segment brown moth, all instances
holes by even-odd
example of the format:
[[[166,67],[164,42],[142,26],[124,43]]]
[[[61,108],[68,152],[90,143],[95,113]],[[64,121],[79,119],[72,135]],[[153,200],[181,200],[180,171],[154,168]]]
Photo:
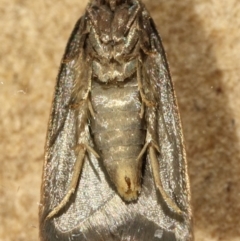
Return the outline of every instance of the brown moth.
[[[68,42],[57,80],[47,136],[40,209],[40,236],[43,241],[193,241],[190,202],[190,195],[186,161],[181,126],[174,91],[164,50],[152,19],[140,0],[91,0],[84,15],[79,19]]]

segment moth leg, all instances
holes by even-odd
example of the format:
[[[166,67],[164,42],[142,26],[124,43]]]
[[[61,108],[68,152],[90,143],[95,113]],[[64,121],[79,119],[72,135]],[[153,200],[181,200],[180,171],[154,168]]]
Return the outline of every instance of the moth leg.
[[[150,144],[154,146],[155,150],[156,148],[159,153],[160,151],[160,150],[156,143],[152,140],[151,142],[146,142],[144,146],[139,154],[137,158],[137,160],[140,160],[144,154],[147,150],[147,148],[148,148]]]
[[[99,154],[90,146],[86,144],[85,145],[85,146],[89,153],[90,151],[96,158],[100,158]]]
[[[88,98],[88,108],[90,113],[93,118],[95,117],[95,113],[91,102]]]
[[[142,149],[137,158],[137,160],[140,160],[146,151],[148,147],[149,143],[145,143],[144,147]]]
[[[143,118],[144,114],[145,109],[144,111],[145,107],[143,103],[141,106],[141,109],[139,115],[141,119]]]
[[[71,196],[75,191],[76,189],[81,171],[84,160],[86,149],[89,149],[89,147],[85,145],[81,144],[79,144],[76,149],[77,153],[78,156],[75,164],[74,169],[73,175],[70,183],[69,188],[65,196],[59,204],[50,212],[46,218],[46,220],[49,219],[58,214],[61,209],[68,203]]]
[[[146,55],[152,55],[156,54],[156,51],[149,50],[149,49],[142,44],[140,46],[143,51]]]
[[[166,203],[169,208],[174,212],[180,215],[182,215],[182,212],[177,205],[176,205],[165,191],[163,187],[159,172],[159,164],[157,159],[156,150],[153,146],[150,145],[149,148],[149,153],[152,170],[153,175],[155,183],[155,184],[161,195],[163,199]]]
[[[155,184],[161,195],[163,199],[166,203],[169,208],[174,212],[180,215],[182,215],[182,212],[177,205],[176,205],[165,191],[163,187],[159,173],[159,164],[157,158],[156,151],[160,152],[159,151],[158,145],[153,142],[146,142],[140,153],[137,158],[137,160],[141,159],[144,154],[147,150],[148,148],[149,152],[150,160]]]
[[[137,71],[137,75],[138,89],[143,103],[141,104],[144,104],[149,107],[151,107],[155,106],[155,103],[152,101],[148,100],[148,99],[144,93],[143,91],[143,87],[141,77],[141,71],[142,73],[141,66],[141,65],[138,61]],[[142,114],[143,116],[143,113],[141,113]],[[140,111],[142,112],[142,110]]]
[[[134,12],[132,14],[127,24],[125,30],[126,28],[124,35],[127,33],[136,17],[138,13],[141,8],[141,7],[138,1],[134,0],[133,3]]]

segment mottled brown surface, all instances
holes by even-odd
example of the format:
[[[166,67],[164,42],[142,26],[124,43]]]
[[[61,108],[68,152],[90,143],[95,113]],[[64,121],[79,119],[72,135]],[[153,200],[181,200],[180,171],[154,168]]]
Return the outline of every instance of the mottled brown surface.
[[[192,190],[192,199],[195,221],[195,237],[197,241],[224,240],[240,240],[240,139],[240,80],[239,76],[240,50],[240,2],[236,0],[221,1],[215,0],[187,0],[183,1],[163,0],[145,1],[146,5],[154,19],[161,35],[168,57],[176,90],[182,119],[187,149]],[[37,217],[44,141],[54,85],[61,57],[69,35],[77,19],[82,13],[88,1],[65,0],[61,1],[42,1],[0,0],[0,12],[1,16],[0,27],[0,67],[0,131],[1,135],[0,158],[0,241],[33,241],[38,240],[38,221]]]

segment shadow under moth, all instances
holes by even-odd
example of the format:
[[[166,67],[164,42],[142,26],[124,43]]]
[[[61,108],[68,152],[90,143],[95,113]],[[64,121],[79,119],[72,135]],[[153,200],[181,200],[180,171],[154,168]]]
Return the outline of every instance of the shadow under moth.
[[[47,136],[40,209],[40,241],[193,241],[190,201],[190,194],[183,138],[176,100],[164,49],[152,19],[140,0],[91,0],[84,15],[78,20],[67,45],[58,76],[50,118]]]

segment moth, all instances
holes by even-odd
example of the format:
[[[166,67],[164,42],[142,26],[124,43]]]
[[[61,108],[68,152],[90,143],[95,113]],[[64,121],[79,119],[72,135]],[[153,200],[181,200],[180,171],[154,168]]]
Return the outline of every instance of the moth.
[[[190,195],[185,152],[181,127],[175,95],[165,54],[161,41],[153,21],[141,0],[91,0],[84,15],[78,20],[66,48],[58,75],[47,134],[40,209],[40,241],[186,241],[192,241],[192,217],[190,205]]]

